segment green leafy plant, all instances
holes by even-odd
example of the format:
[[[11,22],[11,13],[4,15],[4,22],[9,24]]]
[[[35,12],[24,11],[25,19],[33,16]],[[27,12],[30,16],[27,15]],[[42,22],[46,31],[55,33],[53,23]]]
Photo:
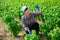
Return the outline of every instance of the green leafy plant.
[[[55,28],[48,33],[49,39],[50,40],[60,40],[60,30],[57,26],[57,28]]]
[[[41,40],[40,36],[38,35],[36,35],[36,31],[34,30],[33,29],[32,34],[26,34],[25,39],[26,40]]]
[[[7,15],[6,15],[4,19],[4,21],[8,26],[7,27],[9,31],[14,35],[12,36],[17,36],[21,29],[21,25],[16,21],[15,21],[13,16]]]
[[[13,36],[17,36],[21,29],[21,25],[19,25],[17,21],[12,21],[12,22],[8,24],[7,28],[10,30],[13,35]]]
[[[7,15],[4,17],[4,22],[7,24],[13,21],[14,20],[13,16]]]

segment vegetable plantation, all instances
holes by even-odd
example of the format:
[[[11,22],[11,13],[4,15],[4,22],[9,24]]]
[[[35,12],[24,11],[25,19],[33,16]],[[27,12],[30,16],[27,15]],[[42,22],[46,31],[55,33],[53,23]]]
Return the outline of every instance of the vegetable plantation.
[[[37,12],[36,8],[34,7],[37,5],[40,7],[40,10],[42,10],[42,15],[40,15],[40,16],[36,17],[36,19],[42,21],[42,23],[39,26],[40,27],[40,31],[42,32],[42,34],[46,35],[47,38],[47,40],[60,40],[60,14],[59,14],[60,13],[60,0],[0,0],[0,18],[2,18],[3,22],[5,22],[7,25],[8,30],[15,36],[17,36],[20,31],[22,26],[14,18],[15,17],[21,20],[21,17],[25,14],[21,11],[21,7],[25,5],[28,6],[31,12]],[[34,35],[26,35],[26,37],[25,36],[26,40],[28,39],[28,40],[30,40],[31,37],[34,36],[33,39],[31,39],[31,40],[39,40],[39,36],[37,38],[36,35],[34,36]],[[29,36],[31,36],[29,37]],[[34,33],[33,33],[34,34]],[[27,37],[28,36],[28,37]],[[36,38],[36,39],[35,39]],[[38,38],[38,39],[37,39]]]

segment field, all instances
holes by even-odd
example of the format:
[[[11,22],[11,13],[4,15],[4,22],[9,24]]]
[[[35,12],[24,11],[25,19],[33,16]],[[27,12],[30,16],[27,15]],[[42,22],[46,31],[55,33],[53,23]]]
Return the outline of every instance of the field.
[[[3,35],[1,33],[5,34],[4,33],[5,31],[2,32],[3,29],[6,28],[6,30],[10,32],[12,36],[12,37],[16,37],[16,36],[21,33],[19,32],[23,32],[21,31],[22,29],[21,18],[24,14],[21,10],[22,6],[26,5],[27,6],[28,6],[31,12],[37,12],[36,8],[35,7],[37,4],[40,8],[41,11],[42,9],[42,15],[41,15],[37,17],[36,18],[39,24],[40,30],[40,32],[43,32],[41,33],[47,37],[47,40],[60,40],[60,13],[59,15],[60,11],[60,1],[58,0],[0,0],[0,19],[2,20],[0,20],[1,21],[2,21],[0,24],[1,25],[0,28],[2,27],[2,31],[1,28],[0,30],[1,30],[0,35]],[[2,26],[2,22],[4,22],[3,23],[3,24]],[[12,40],[14,40],[13,38]],[[40,21],[40,22],[39,23],[39,21]],[[10,40],[11,40],[11,39],[10,38]]]

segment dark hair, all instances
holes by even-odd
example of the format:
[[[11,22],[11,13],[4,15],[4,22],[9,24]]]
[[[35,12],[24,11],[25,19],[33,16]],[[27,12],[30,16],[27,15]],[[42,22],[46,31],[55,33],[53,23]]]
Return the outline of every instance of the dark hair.
[[[27,8],[23,11],[25,12],[28,8]]]

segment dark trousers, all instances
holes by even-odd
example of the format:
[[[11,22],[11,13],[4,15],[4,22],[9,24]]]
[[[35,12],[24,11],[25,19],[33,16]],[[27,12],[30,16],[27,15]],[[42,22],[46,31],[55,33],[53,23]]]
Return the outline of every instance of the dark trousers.
[[[35,30],[37,35],[39,34],[39,25],[36,21],[35,23],[28,24],[29,29],[30,31]],[[28,33],[30,32],[26,31],[27,34],[30,34]]]

